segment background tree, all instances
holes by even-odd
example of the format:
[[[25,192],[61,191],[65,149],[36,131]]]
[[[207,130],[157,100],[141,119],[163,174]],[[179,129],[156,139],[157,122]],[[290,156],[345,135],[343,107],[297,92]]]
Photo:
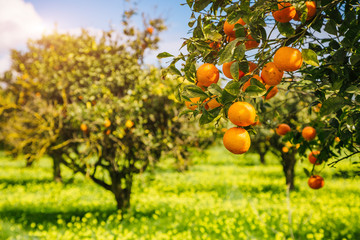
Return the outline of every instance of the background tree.
[[[178,117],[180,105],[174,101],[174,91],[177,84],[176,80],[161,77],[160,71],[154,67],[147,68],[141,65],[146,49],[155,49],[159,40],[158,33],[165,29],[162,19],[154,19],[147,22],[143,31],[136,30],[129,21],[131,13],[124,17],[124,31],[120,39],[114,31],[103,32],[99,37],[84,30],[78,35],[62,34],[55,32],[40,39],[28,42],[28,49],[24,52],[12,50],[12,67],[3,77],[5,97],[13,100],[9,102],[1,102],[1,131],[5,141],[17,153],[25,153],[32,162],[47,153],[54,159],[54,177],[60,179],[60,164],[64,164],[75,172],[80,172],[114,194],[118,209],[125,210],[129,207],[133,176],[138,173],[144,172],[148,166],[155,164],[164,152],[175,152],[184,158],[188,157],[189,148],[196,140],[202,149],[212,142],[212,131],[203,130],[183,117]]]

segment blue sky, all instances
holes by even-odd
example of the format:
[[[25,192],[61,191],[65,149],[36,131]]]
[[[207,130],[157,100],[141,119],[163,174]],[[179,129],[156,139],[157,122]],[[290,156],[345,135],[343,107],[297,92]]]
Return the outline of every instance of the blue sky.
[[[75,32],[82,28],[86,28],[96,30],[108,30],[110,25],[116,26],[120,26],[121,18],[123,11],[136,1],[135,0],[130,3],[124,0],[18,0],[0,0],[0,31],[2,38],[0,41],[0,72],[9,67],[9,50],[12,48],[24,50],[27,38],[39,38],[43,32],[51,32],[56,24],[58,30],[68,32]],[[165,19],[168,30],[160,35],[161,41],[157,52],[148,53],[145,62],[149,64],[156,64],[158,60],[154,57],[160,52],[167,51],[173,54],[177,54],[182,42],[181,38],[187,35],[189,28],[187,25],[191,12],[187,5],[181,6],[186,0],[137,0],[135,5],[139,13],[144,12],[147,17],[156,17],[160,16]],[[139,27],[142,27],[142,22],[140,22]]]

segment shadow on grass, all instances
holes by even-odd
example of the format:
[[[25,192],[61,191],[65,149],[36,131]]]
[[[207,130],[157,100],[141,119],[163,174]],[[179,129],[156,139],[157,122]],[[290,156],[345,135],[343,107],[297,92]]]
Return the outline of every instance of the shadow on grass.
[[[44,226],[44,229],[48,229],[50,227],[54,225],[58,225],[58,219],[62,219],[65,223],[72,222],[73,217],[78,217],[81,219],[86,215],[84,214],[90,213],[99,221],[106,221],[110,215],[116,214],[116,207],[107,206],[99,208],[91,209],[79,209],[63,211],[50,210],[46,210],[34,207],[34,208],[23,209],[19,208],[12,208],[2,209],[0,212],[0,220],[7,222],[14,222],[18,224],[21,224],[24,230],[31,230],[31,224],[34,223],[38,225],[40,224]]]

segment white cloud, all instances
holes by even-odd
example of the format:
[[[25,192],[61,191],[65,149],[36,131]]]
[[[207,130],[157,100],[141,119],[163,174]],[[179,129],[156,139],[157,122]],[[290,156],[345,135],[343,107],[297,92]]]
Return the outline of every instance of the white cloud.
[[[9,50],[13,48],[23,48],[29,38],[37,38],[41,36],[45,29],[46,25],[41,18],[37,13],[31,3],[27,3],[22,0],[0,0],[0,31],[1,35],[0,40],[0,72],[9,67]]]
[[[32,4],[30,3],[25,3],[24,0],[0,0],[0,30],[1,34],[0,43],[0,53],[4,53],[4,51],[8,51],[9,48],[14,48],[24,44],[28,38],[35,38],[41,36],[41,35],[45,29],[45,24],[41,18],[36,12]]]

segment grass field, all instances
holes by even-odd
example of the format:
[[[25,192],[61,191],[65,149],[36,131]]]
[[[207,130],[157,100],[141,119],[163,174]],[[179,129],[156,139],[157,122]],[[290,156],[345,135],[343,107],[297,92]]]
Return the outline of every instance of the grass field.
[[[222,147],[215,147],[207,151],[207,155],[198,155],[194,157],[194,165],[187,173],[180,173],[171,168],[171,159],[165,160],[153,174],[144,174],[137,177],[135,182],[131,209],[122,221],[115,209],[115,202],[111,194],[80,175],[74,175],[64,169],[64,184],[52,183],[51,162],[46,158],[31,168],[23,168],[24,162],[13,161],[0,155],[0,239],[179,239],[320,239],[360,239],[360,177],[338,177],[340,171],[344,176],[351,165],[348,161],[344,162],[335,169],[325,169],[322,174],[325,179],[325,188],[318,190],[310,190],[307,185],[307,179],[301,168],[310,166],[306,161],[298,163],[296,184],[298,189],[288,199],[280,164],[274,156],[267,155],[267,166],[259,166],[257,155],[233,156],[224,151]]]

